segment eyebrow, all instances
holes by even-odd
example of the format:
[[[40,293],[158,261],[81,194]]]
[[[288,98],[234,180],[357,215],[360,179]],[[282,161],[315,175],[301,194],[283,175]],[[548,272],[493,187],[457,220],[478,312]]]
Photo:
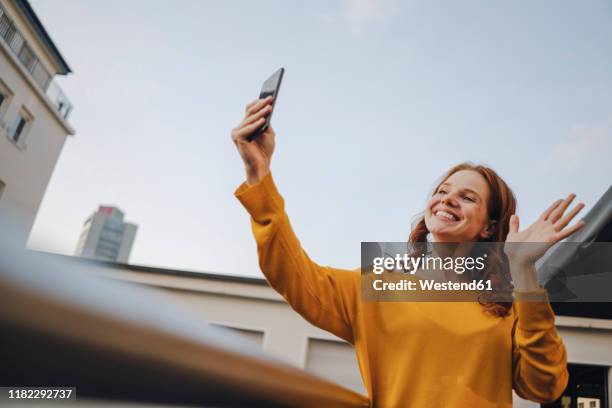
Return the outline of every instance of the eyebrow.
[[[475,195],[479,198],[481,199],[481,196],[476,191],[469,188],[463,188],[460,190],[469,192]],[[453,185],[447,182],[443,182],[438,188],[445,186],[451,186]]]

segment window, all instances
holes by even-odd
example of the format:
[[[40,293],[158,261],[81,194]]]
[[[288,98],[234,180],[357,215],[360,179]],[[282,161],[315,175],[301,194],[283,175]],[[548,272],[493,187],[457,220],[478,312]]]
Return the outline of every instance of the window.
[[[9,133],[11,137],[14,141],[18,142],[23,133],[25,126],[27,123],[27,119],[25,118],[20,114],[18,114],[18,115],[15,119]]]
[[[25,140],[28,132],[32,121],[32,117],[23,107],[17,115],[13,121],[8,131],[9,137],[21,147],[25,149]]]
[[[10,43],[15,31],[15,29],[10,19],[4,12],[0,6],[0,35],[4,38],[7,43]]]
[[[36,57],[31,49],[28,45],[24,43],[21,49],[18,54],[18,59],[22,62],[29,72],[31,72],[35,65],[37,61]]]
[[[0,129],[4,127],[4,123],[2,120],[8,108],[11,99],[13,94],[10,90],[0,78]]]
[[[25,40],[22,33],[18,30],[14,23],[6,14],[0,1],[0,35],[22,63],[27,70],[31,73],[35,81],[40,85],[42,89],[46,91],[51,80],[51,77],[47,70],[40,63],[40,61],[30,46]]]

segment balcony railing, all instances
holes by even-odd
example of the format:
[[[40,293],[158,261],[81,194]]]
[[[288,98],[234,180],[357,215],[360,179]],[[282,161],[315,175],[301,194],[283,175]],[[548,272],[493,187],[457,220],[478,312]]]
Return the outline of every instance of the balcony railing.
[[[34,80],[47,95],[56,108],[60,115],[66,120],[73,107],[71,103],[57,84],[52,81],[52,76],[42,64],[12,20],[0,3],[0,36],[14,53],[23,66],[31,75]]]
[[[52,100],[61,116],[66,120],[72,110],[73,106],[62,90],[57,83],[53,81],[49,85],[47,89],[47,96]]]

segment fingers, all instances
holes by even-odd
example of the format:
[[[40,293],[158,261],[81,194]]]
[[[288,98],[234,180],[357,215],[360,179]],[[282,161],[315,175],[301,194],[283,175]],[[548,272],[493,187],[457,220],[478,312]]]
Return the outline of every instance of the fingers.
[[[519,229],[520,223],[518,216],[515,214],[513,214],[510,219],[509,224],[509,228],[510,232],[517,233],[518,233]]]
[[[556,231],[558,231],[553,238],[555,242],[565,239],[577,231],[586,224],[583,220],[578,221],[577,223],[566,229],[569,224],[584,207],[584,203],[580,203],[573,207],[571,211],[564,216],[564,213],[576,196],[575,194],[570,194],[567,198],[554,209],[550,214],[548,220],[553,223]]]
[[[555,227],[556,227],[558,231],[560,231],[568,225],[572,220],[584,207],[584,203],[579,203],[566,215],[555,223]]]
[[[549,222],[555,223],[561,218],[568,207],[574,199],[575,199],[576,195],[572,193],[555,208],[550,214],[548,218]]]
[[[562,201],[560,198],[559,200],[555,201],[552,205],[543,212],[540,217],[540,220],[547,220],[550,215],[557,207]]]
[[[557,242],[568,237],[581,228],[585,225],[585,221],[584,220],[580,220],[569,228],[561,231],[554,235],[554,242]]]
[[[249,108],[250,108],[259,101],[259,99],[255,99],[257,100],[254,100],[248,103],[245,108],[245,113],[248,112]]]
[[[232,137],[235,143],[239,141],[246,141],[248,136],[254,132],[265,123],[265,118],[260,118],[260,119],[248,125],[246,125],[237,128],[232,131]]]
[[[245,119],[240,123],[239,128],[252,123],[256,121],[270,113],[272,111],[272,107],[271,105],[267,105],[262,108],[253,114],[249,116],[245,117]]]
[[[262,99],[260,99],[253,101],[246,106],[246,116],[249,116],[260,109],[267,104],[271,103],[273,98],[270,95],[269,97]]]
[[[265,124],[265,116],[271,112],[272,108],[270,104],[274,98],[270,97],[255,100],[246,105],[246,114],[243,120],[232,132],[232,138],[235,143],[247,140],[247,137],[257,130],[257,129]]]

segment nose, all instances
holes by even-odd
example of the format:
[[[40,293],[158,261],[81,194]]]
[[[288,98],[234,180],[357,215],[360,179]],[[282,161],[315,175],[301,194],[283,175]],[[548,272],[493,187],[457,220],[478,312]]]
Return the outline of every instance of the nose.
[[[446,205],[450,207],[455,207],[457,204],[453,195],[451,194],[447,194],[441,199],[441,203]]]

